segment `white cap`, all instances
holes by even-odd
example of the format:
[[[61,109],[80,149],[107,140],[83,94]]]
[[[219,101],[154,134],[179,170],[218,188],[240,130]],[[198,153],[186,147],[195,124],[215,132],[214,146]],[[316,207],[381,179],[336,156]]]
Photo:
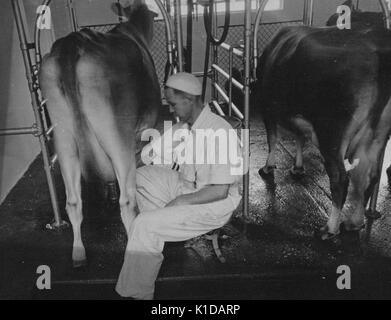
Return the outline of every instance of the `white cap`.
[[[169,77],[166,83],[166,87],[179,90],[190,94],[196,96],[200,96],[202,93],[202,86],[199,80],[193,75],[189,73],[181,72],[179,72]]]

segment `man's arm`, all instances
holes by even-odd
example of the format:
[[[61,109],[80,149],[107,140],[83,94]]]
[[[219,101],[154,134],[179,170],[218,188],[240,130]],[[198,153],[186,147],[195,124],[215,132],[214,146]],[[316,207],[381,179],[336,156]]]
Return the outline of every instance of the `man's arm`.
[[[196,192],[182,195],[171,201],[165,207],[184,205],[189,205],[202,204],[209,203],[221,200],[227,198],[230,184],[218,184],[214,185],[208,185]]]

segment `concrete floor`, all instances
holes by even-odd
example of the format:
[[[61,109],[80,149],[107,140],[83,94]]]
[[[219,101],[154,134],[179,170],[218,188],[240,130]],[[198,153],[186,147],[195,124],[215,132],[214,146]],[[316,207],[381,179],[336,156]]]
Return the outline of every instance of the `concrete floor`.
[[[379,220],[367,225],[358,238],[346,237],[339,246],[322,242],[314,238],[314,231],[325,223],[331,205],[329,187],[320,155],[313,146],[307,144],[304,155],[307,176],[299,180],[294,180],[287,171],[293,164],[294,142],[284,134],[279,148],[278,167],[275,177],[275,184],[266,183],[257,174],[258,169],[264,164],[267,153],[265,132],[259,115],[253,114],[251,118],[250,219],[245,232],[241,217],[241,208],[235,212],[231,223],[224,228],[225,237],[221,241],[221,249],[227,261],[224,265],[216,259],[210,242],[202,236],[187,243],[167,243],[164,253],[165,258],[156,287],[156,299],[235,299],[366,298],[391,298],[391,195],[384,172],[382,176],[378,207],[383,215]],[[97,194],[96,185],[83,185],[84,214],[85,218],[82,228],[89,264],[81,270],[74,270],[71,263],[72,233],[71,228],[60,231],[47,231],[43,226],[52,219],[51,205],[40,158],[37,158],[0,207],[0,298],[5,299],[114,299],[118,298],[113,290],[121,265],[126,242],[126,236],[120,220],[118,208],[108,206]],[[341,265],[349,265],[352,273],[352,290],[339,291],[336,287],[336,268]],[[38,276],[36,270],[39,265],[50,265],[53,284],[51,290],[41,291],[36,289],[35,283]],[[65,194],[58,167],[55,174],[62,214],[66,218],[64,209]],[[391,164],[391,151],[389,146],[386,155],[385,165]]]

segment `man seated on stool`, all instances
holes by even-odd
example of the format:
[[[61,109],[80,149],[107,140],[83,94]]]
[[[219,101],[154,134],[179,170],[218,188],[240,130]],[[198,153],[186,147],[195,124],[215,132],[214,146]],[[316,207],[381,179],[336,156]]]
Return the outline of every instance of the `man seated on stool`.
[[[168,79],[165,90],[166,99],[181,122],[174,126],[182,129],[187,133],[180,149],[190,156],[184,161],[169,166],[155,165],[148,165],[137,169],[136,186],[137,190],[136,199],[140,213],[134,220],[129,230],[128,241],[123,264],[116,287],[118,294],[124,297],[131,297],[137,299],[153,299],[156,278],[163,260],[162,252],[166,241],[184,241],[201,235],[225,225],[241,201],[238,186],[243,170],[243,161],[236,132],[228,122],[211,111],[208,105],[203,105],[201,98],[201,84],[195,76],[187,73],[177,73]],[[226,136],[225,141],[219,136]],[[201,139],[206,143],[198,143]]]

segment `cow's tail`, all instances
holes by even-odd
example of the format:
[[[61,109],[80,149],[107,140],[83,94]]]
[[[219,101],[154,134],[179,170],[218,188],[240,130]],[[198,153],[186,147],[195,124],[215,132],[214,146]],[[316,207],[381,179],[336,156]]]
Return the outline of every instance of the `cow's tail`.
[[[81,150],[79,149],[81,140],[85,141],[89,140],[89,135],[93,132],[87,128],[89,128],[88,122],[86,117],[82,110],[76,67],[81,56],[83,45],[83,39],[79,33],[71,33],[70,35],[57,41],[53,46],[51,54],[56,58],[59,69],[59,76],[60,89],[67,103],[69,109],[73,116],[73,128],[76,132],[74,137],[76,146],[78,151],[79,160],[83,162],[81,166],[82,174],[84,178],[90,181],[97,181],[100,176],[99,172],[94,165],[94,161],[90,158],[93,152],[86,152],[85,147]],[[83,155],[79,153],[83,151]]]
[[[77,128],[83,128],[82,123],[86,120],[81,111],[79,97],[77,81],[76,68],[77,62],[80,57],[81,39],[79,39],[79,34],[73,33],[58,41],[53,47],[52,54],[56,56],[60,71],[60,81],[62,93],[68,102],[69,106],[74,114],[76,121],[78,121]]]

